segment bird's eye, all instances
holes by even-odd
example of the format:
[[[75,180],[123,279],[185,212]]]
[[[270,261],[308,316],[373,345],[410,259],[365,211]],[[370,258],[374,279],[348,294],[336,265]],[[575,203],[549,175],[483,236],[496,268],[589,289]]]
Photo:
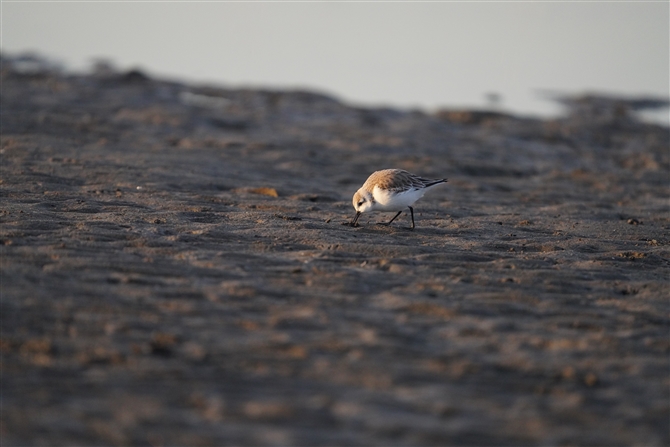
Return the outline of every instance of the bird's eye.
[[[363,202],[364,204],[364,201],[360,201],[359,203],[358,201],[358,205],[359,207],[362,206]]]

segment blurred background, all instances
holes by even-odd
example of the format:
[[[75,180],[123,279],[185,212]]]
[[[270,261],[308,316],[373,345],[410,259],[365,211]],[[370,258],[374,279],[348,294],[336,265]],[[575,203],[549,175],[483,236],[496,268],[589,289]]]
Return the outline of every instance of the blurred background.
[[[626,97],[651,96],[668,99],[670,78],[670,7],[668,2],[596,2],[432,3],[408,2],[396,3],[196,2],[32,2],[20,1],[2,2],[2,53],[11,56],[30,51],[51,59],[69,71],[88,72],[97,60],[108,60],[120,70],[135,68],[159,78],[224,86],[281,89],[307,89],[327,93],[353,105],[419,108],[429,111],[442,107],[491,109],[523,115],[552,116],[560,112],[559,104],[546,99],[555,94],[607,94]],[[648,114],[648,119],[668,125],[668,108]]]

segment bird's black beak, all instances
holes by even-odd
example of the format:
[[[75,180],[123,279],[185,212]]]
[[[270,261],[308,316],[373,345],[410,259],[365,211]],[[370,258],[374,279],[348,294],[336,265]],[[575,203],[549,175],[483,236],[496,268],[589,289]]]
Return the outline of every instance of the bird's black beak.
[[[351,221],[351,226],[353,227],[357,226],[357,222],[359,218],[362,213],[359,211],[357,211],[355,216],[352,222]]]

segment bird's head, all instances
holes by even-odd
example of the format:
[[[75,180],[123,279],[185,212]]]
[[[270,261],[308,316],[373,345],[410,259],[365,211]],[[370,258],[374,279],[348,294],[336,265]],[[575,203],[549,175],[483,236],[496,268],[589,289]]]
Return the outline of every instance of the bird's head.
[[[363,213],[371,210],[374,204],[374,201],[371,194],[369,192],[362,189],[359,189],[354,195],[352,201],[354,207],[357,213]]]

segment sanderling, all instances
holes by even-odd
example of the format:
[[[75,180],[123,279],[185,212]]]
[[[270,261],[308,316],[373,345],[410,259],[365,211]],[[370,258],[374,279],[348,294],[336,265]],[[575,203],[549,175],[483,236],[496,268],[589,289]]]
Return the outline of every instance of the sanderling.
[[[361,214],[369,211],[398,212],[386,225],[390,225],[402,212],[407,206],[410,210],[412,222],[410,229],[415,227],[412,205],[423,196],[428,189],[436,185],[447,182],[447,179],[425,179],[400,169],[387,169],[373,172],[363,185],[353,196],[353,205],[356,210],[356,215],[350,226],[357,226],[357,222]]]

